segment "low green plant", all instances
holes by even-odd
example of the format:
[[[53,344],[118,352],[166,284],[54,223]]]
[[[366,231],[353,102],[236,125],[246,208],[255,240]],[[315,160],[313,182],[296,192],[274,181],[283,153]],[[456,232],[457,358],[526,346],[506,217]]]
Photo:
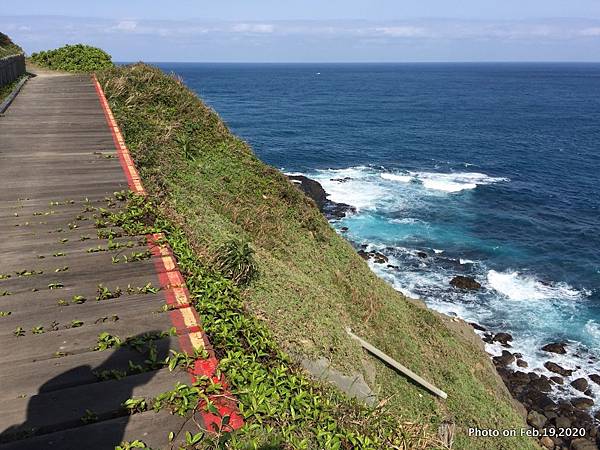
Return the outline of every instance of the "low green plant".
[[[94,348],[95,351],[102,351],[121,346],[122,340],[118,336],[114,336],[106,332],[101,332],[97,339],[97,344]]]
[[[127,441],[121,442],[121,444],[117,446],[116,446],[114,450],[125,450],[142,449],[146,449],[151,450],[143,441],[139,440],[135,440],[133,441]]]
[[[85,413],[81,420],[84,424],[88,424],[96,422],[99,420],[98,415],[94,412],[92,410],[86,409]]]
[[[84,325],[84,322],[80,320],[72,320],[69,326],[71,328],[76,328],[80,327]]]
[[[123,402],[122,406],[131,414],[145,412],[148,408],[147,401],[143,398],[131,398]]]
[[[81,295],[76,295],[72,297],[72,303],[78,304],[82,304],[86,302],[87,301],[86,297],[85,297]]]
[[[20,337],[25,335],[25,331],[22,327],[18,326],[18,328],[17,326],[13,332],[13,333],[15,336]]]
[[[97,285],[97,293],[96,300],[99,301],[117,298],[122,295],[122,290],[118,287],[111,291],[110,289],[102,284]]]

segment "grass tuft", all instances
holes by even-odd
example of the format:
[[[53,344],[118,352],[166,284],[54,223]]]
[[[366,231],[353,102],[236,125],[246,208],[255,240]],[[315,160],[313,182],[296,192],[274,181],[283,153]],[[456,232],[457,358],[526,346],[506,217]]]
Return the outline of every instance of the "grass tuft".
[[[254,252],[249,243],[238,239],[232,239],[219,247],[216,252],[215,258],[215,267],[226,277],[230,279],[237,284],[242,285],[247,285],[252,279],[256,277],[258,271],[256,263],[254,259]]]

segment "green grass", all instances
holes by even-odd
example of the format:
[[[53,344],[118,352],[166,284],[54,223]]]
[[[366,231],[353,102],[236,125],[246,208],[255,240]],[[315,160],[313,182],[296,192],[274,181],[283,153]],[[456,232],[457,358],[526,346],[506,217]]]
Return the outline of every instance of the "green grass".
[[[31,61],[40,67],[71,72],[91,72],[108,68],[113,67],[110,55],[102,50],[98,48],[82,44],[66,45],[56,49],[31,54]]]
[[[1,103],[11,94],[13,90],[17,85],[26,75],[23,75],[25,76],[19,78],[13,82],[3,86],[0,86],[0,103]]]
[[[112,214],[107,218],[111,226],[118,227],[131,236],[162,232],[174,252],[198,311],[220,361],[220,369],[226,374],[232,392],[240,401],[239,406],[246,423],[244,427],[231,435],[208,435],[199,429],[193,436],[199,441],[199,448],[230,448],[234,449],[263,448],[266,437],[271,448],[321,448],[325,449],[346,448],[432,448],[436,441],[422,424],[404,423],[383,404],[372,410],[348,399],[331,386],[324,386],[313,381],[280,350],[271,333],[262,323],[246,311],[240,289],[232,282],[205,265],[196,255],[183,231],[171,223],[151,202],[133,195],[124,211]],[[178,385],[173,390],[163,393],[147,405],[156,410],[167,409],[182,416],[192,413],[200,398],[205,400],[205,410],[214,411],[209,395],[222,395],[221,385],[202,378],[195,386]],[[178,357],[171,360],[169,365],[188,365],[194,358]],[[112,337],[103,336],[102,344],[112,343]],[[201,351],[197,357],[204,358],[209,354]]]
[[[0,58],[6,57],[23,53],[23,50],[18,45],[14,44],[10,38],[6,35],[0,32]]]
[[[406,427],[410,448],[423,428],[434,431],[442,421],[449,420],[457,424],[455,448],[474,449],[518,449],[535,448],[534,442],[524,438],[496,439],[468,438],[467,427],[494,428],[519,428],[525,426],[483,348],[468,327],[440,317],[416,302],[408,300],[375,275],[347,242],[337,235],[312,203],[277,170],[259,161],[247,144],[231,134],[220,118],[177,80],[150,66],[137,65],[100,72],[100,79],[151,198],[162,215],[182,234],[172,245],[184,240],[186,248],[174,249],[178,258],[187,257],[196,262],[187,274],[192,277],[223,266],[222,251],[231,242],[248,243],[254,268],[252,278],[232,289],[214,279],[228,273],[212,275],[193,293],[211,341],[222,358],[223,369],[240,393],[263,389],[251,371],[272,373],[271,360],[264,357],[245,365],[244,342],[263,335],[252,336],[260,328],[275,344],[275,348],[294,355],[293,359],[324,357],[345,373],[361,373],[380,399],[386,401],[384,411],[379,411],[371,423],[391,433]],[[448,399],[441,402],[364,352],[344,331],[347,326],[448,393]],[[334,422],[348,431],[343,418],[347,410],[357,415],[370,437],[374,432],[360,407],[347,405],[344,400],[332,400],[342,414],[331,413]],[[248,326],[244,340],[232,342],[231,335],[245,334],[243,329],[213,323],[220,315]],[[285,425],[285,406],[276,408],[270,421],[280,427]],[[248,423],[264,433],[266,425],[250,415]],[[252,395],[238,395],[245,411],[252,402]],[[314,442],[311,429],[298,430],[298,443],[305,434]],[[212,309],[213,294],[220,298],[218,310]],[[417,424],[416,430],[407,426],[408,422]]]

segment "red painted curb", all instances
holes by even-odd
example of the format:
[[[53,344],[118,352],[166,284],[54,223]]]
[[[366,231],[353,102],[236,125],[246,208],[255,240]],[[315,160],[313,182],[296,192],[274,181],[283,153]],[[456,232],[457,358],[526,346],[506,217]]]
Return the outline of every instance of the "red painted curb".
[[[170,308],[169,317],[177,332],[180,348],[183,352],[193,356],[200,350],[206,350],[209,358],[196,360],[193,368],[189,370],[192,382],[201,377],[207,377],[223,386],[222,394],[208,397],[220,413],[213,414],[203,410],[206,405],[200,402],[199,411],[208,431],[233,431],[243,426],[244,422],[237,406],[237,402],[227,389],[227,383],[223,375],[217,370],[218,361],[208,339],[202,328],[200,319],[191,301],[191,297],[172,251],[164,241],[164,235],[159,233],[146,235],[148,246],[153,256],[156,272],[167,302]],[[92,79],[109,128],[111,131],[121,166],[127,179],[129,187],[132,191],[141,195],[147,195],[138,172],[104,94],[103,89],[94,74]],[[228,417],[228,421],[223,424],[223,417]]]

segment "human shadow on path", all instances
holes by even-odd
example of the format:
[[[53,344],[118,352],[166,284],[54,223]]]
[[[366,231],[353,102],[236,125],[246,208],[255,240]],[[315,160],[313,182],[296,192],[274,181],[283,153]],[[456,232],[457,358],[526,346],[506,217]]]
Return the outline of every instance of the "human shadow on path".
[[[170,340],[166,338],[153,340],[159,333],[152,332],[139,335],[129,339],[98,366],[83,365],[72,368],[49,380],[40,387],[37,394],[30,398],[27,407],[27,416],[25,422],[9,427],[0,434],[0,449],[27,449],[42,448],[35,444],[42,436],[59,431],[68,430],[76,431],[80,427],[116,418],[101,429],[98,435],[98,441],[91,446],[85,446],[86,450],[102,450],[113,449],[122,442],[125,430],[130,417],[121,405],[126,400],[132,397],[134,389],[147,383],[154,377],[169,353]],[[50,447],[63,450],[81,448],[74,440],[76,433],[55,433]],[[47,439],[44,439],[44,448],[48,448]]]

